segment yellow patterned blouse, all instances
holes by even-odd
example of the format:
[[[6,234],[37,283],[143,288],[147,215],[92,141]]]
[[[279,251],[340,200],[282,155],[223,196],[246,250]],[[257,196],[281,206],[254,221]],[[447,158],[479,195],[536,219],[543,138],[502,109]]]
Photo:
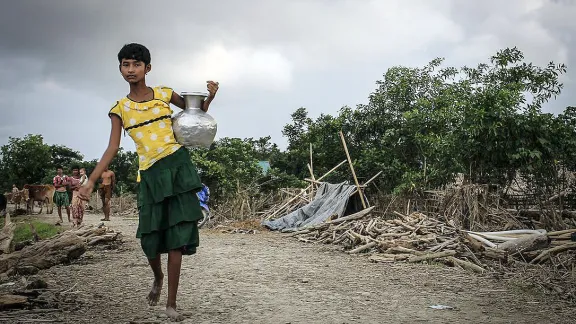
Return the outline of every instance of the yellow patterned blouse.
[[[171,117],[173,112],[170,106],[170,102],[173,91],[171,88],[163,87],[153,87],[154,97],[151,101],[137,102],[125,97],[118,101],[110,111],[109,115],[114,114],[120,117],[122,121],[124,129],[134,141],[139,158],[139,170],[146,170],[157,161],[169,155],[178,150],[181,146],[176,140],[172,128],[172,122]],[[138,171],[138,181],[141,179]]]

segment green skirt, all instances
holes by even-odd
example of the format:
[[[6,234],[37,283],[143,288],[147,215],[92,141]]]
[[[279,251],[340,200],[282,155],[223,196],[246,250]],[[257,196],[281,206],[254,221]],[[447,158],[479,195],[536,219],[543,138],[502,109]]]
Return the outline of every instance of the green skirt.
[[[149,259],[154,259],[160,254],[167,253],[171,250],[181,250],[184,255],[194,254],[199,244],[199,233],[197,223],[202,217],[202,213],[196,193],[202,188],[201,180],[186,148],[181,148],[172,154],[154,163],[149,169],[140,171],[140,179],[138,199],[139,221],[136,237],[140,238],[143,251]]]

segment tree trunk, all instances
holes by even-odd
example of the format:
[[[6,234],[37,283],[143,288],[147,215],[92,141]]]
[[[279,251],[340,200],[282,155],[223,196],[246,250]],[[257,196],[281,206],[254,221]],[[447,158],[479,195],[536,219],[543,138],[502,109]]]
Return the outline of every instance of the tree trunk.
[[[498,249],[506,251],[511,254],[527,252],[544,248],[548,246],[550,241],[546,234],[535,234],[533,235],[529,235],[513,240],[502,243],[497,246]]]
[[[79,258],[86,250],[86,245],[82,239],[73,233],[65,232],[48,240],[42,241],[18,251],[8,254],[0,255],[0,275],[12,275],[22,271],[28,272],[32,269],[46,269],[58,264],[67,263],[74,259]]]
[[[12,244],[14,232],[16,225],[10,221],[10,215],[7,211],[4,226],[0,232],[0,254],[8,254],[12,252]]]

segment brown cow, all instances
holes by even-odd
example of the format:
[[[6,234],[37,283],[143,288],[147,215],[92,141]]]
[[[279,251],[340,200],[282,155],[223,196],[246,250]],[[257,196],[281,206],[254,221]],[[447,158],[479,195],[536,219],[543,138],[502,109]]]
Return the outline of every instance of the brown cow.
[[[23,188],[28,189],[29,193],[28,207],[33,214],[34,202],[40,202],[40,210],[38,214],[42,213],[43,207],[43,203],[47,203],[47,214],[53,214],[53,199],[55,188],[53,185],[30,185],[26,184]]]

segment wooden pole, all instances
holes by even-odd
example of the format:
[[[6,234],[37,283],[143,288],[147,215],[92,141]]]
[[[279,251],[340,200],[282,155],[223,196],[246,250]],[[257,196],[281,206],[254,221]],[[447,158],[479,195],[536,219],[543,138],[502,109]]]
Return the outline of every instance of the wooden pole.
[[[352,174],[359,194],[360,196],[362,205],[365,210],[366,207],[366,201],[365,203],[363,192],[356,176],[355,172],[349,152],[347,148],[346,142],[343,134],[342,131],[339,132],[342,142],[346,155]]]
[[[310,174],[313,180],[314,179],[315,179],[314,175],[313,166],[313,148],[312,143],[310,143],[309,150],[309,154],[310,162],[308,166]],[[312,200],[314,196],[314,192],[316,188],[316,187],[314,184],[311,188],[310,193],[310,199]]]
[[[369,183],[370,183],[378,177],[383,171],[378,172],[375,176],[374,176],[367,181],[361,186],[365,188],[366,188]],[[351,196],[357,193],[359,191],[357,190],[356,190],[350,194]]]
[[[320,181],[324,178],[330,174],[345,163],[348,162],[345,160],[343,161],[336,166],[330,170],[325,174],[316,180],[316,181]]]
[[[311,177],[312,180],[314,181],[312,185],[310,192],[310,199],[313,199],[314,195],[315,184],[314,183],[316,181],[313,173],[312,166],[309,164],[307,164]]]
[[[311,142],[310,144],[310,165],[311,173],[314,173],[312,172],[313,168],[313,147]]]

